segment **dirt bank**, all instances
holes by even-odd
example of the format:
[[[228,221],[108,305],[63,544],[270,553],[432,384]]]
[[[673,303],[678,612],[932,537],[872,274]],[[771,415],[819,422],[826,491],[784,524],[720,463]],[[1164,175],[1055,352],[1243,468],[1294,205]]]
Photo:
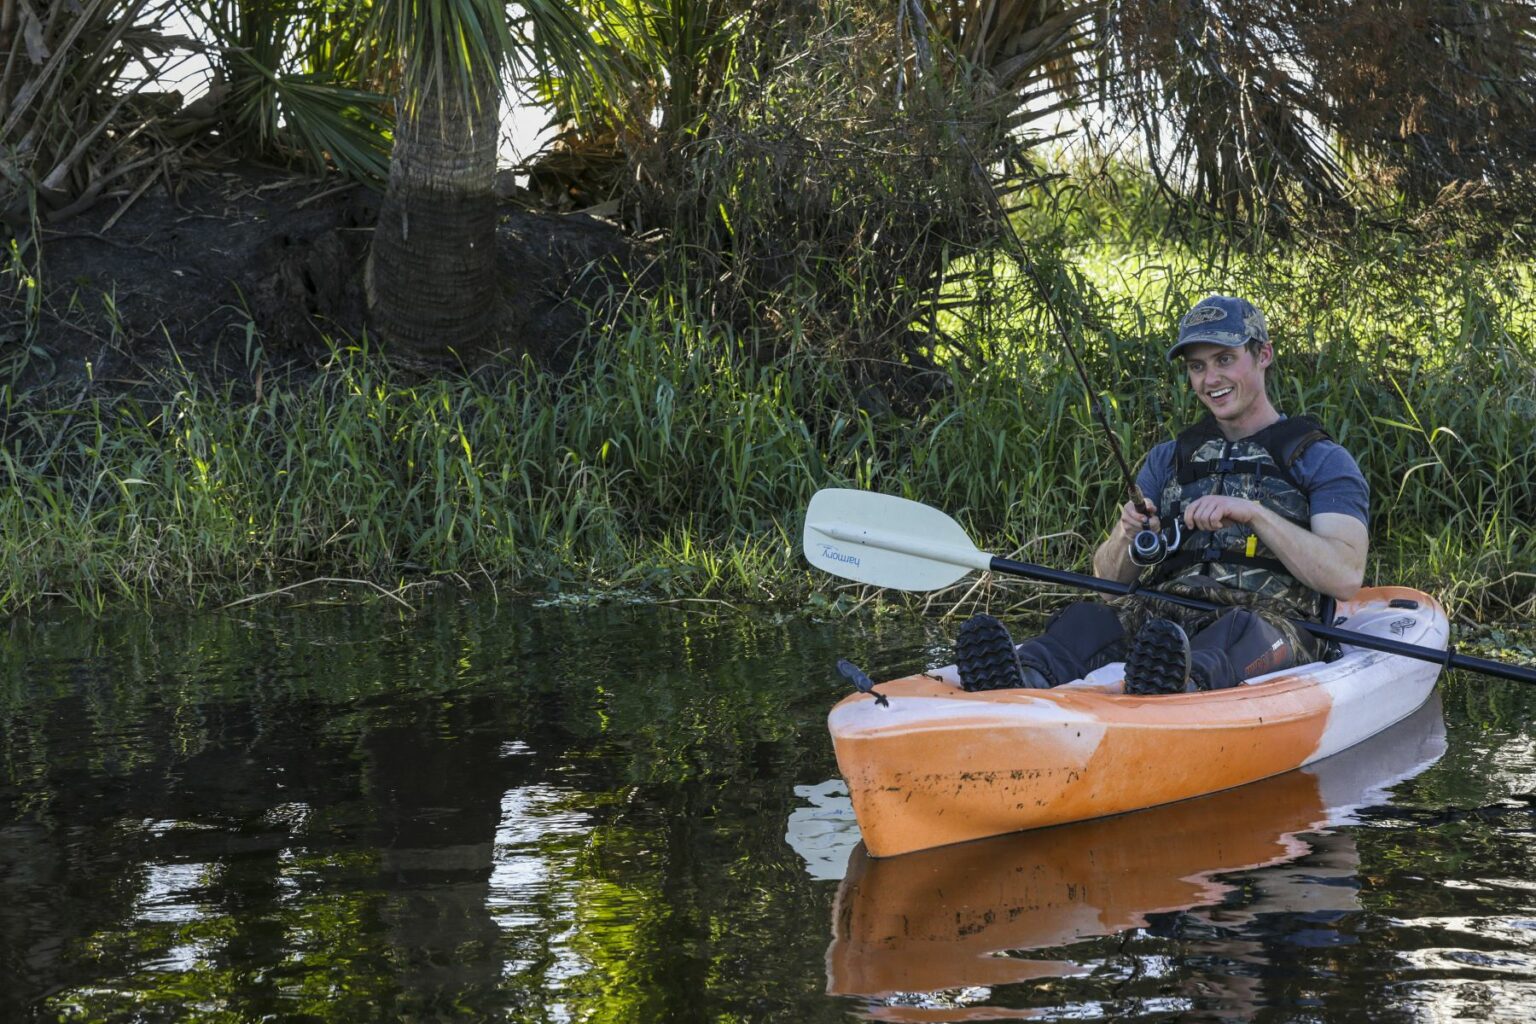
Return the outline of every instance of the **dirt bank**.
[[[0,305],[0,346],[23,387],[132,386],[159,378],[178,363],[217,380],[246,374],[253,346],[260,345],[268,362],[301,372],[324,358],[332,342],[366,338],[362,273],[379,196],[357,183],[296,177],[279,171],[248,167],[178,179],[172,190],[160,184],[126,205],[110,201],[43,231],[41,249],[32,246],[25,257],[38,287],[30,291],[13,266]],[[506,201],[499,210],[498,257],[505,312],[492,348],[525,351],[551,367],[563,368],[577,355],[572,341],[590,320],[590,308],[629,286],[649,263],[649,254],[606,221],[579,213],[549,216]]]

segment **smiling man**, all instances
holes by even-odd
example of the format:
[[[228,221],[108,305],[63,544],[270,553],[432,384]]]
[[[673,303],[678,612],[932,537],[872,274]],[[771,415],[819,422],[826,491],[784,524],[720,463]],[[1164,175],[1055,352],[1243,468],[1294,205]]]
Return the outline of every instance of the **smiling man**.
[[[1309,416],[1288,417],[1274,406],[1265,385],[1275,354],[1263,315],[1241,297],[1212,296],[1199,302],[1182,320],[1168,360],[1182,363],[1191,387],[1208,412],[1200,422],[1149,451],[1136,481],[1156,512],[1128,503],[1093,559],[1095,574],[1129,584],[1150,570],[1143,588],[1197,596],[1230,609],[1222,613],[1202,612],[1152,600],[1072,604],[1051,620],[1044,634],[1015,648],[1001,622],[985,614],[963,624],[957,643],[957,666],[967,689],[1058,686],[1110,661],[1125,659],[1127,693],[1162,693],[1230,687],[1249,677],[1314,660],[1326,653],[1313,636],[1285,620],[1331,615],[1332,599],[1347,599],[1361,586],[1368,543],[1368,487],[1354,459]],[[1167,554],[1148,565],[1131,557],[1132,540],[1145,529],[1170,539]]]

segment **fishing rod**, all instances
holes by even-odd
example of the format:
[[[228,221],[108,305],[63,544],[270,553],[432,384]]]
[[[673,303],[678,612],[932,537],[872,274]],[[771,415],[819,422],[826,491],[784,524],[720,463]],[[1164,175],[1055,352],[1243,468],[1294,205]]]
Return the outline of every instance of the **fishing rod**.
[[[1054,302],[1049,288],[1038,267],[1028,258],[1022,241],[1008,216],[994,185],[958,123],[954,128],[955,136],[969,161],[971,172],[981,186],[990,212],[1009,242],[1009,253],[1020,270],[1032,284],[1046,307],[1085,391],[1092,411],[1108,440],[1111,453],[1118,467],[1130,499],[1148,517],[1156,516],[1157,510],[1138,487],[1117,435],[1110,424],[1085,365],[1072,341],[1064,318]],[[928,22],[919,0],[907,0],[898,9],[898,27],[903,15],[911,19],[911,33],[918,69],[925,73],[929,70],[932,56],[927,41]]]
[[[1027,257],[1022,241],[1012,223],[992,182],[963,133],[957,131],[957,135],[970,163],[971,171],[981,185],[991,214],[1002,227],[1009,246],[1009,254],[1019,268],[1031,282],[1047,309],[1085,391],[1092,411],[1109,442],[1109,446],[1131,500],[1147,516],[1156,516],[1156,508],[1141,491],[1126,458],[1118,437],[1110,423],[1083,361],[1071,339],[1069,329],[1060,311],[1052,300],[1051,292],[1038,267]]]

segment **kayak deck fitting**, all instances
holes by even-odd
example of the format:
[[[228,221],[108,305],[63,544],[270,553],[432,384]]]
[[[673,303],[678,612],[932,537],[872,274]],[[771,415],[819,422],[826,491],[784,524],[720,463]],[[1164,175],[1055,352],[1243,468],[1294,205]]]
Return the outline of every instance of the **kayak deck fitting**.
[[[984,837],[1118,814],[1224,790],[1290,771],[1346,749],[1411,715],[1430,696],[1441,665],[1344,644],[1341,657],[1260,676],[1225,691],[1135,697],[1123,693],[1123,664],[1108,665],[1079,680],[1054,689],[965,692],[951,667],[878,684],[889,706],[864,693],[851,694],[832,709],[828,719],[836,753],[869,855],[885,857]],[[1337,609],[1343,629],[1440,650],[1448,643],[1449,623],[1442,606],[1427,594],[1404,587],[1365,588]]]

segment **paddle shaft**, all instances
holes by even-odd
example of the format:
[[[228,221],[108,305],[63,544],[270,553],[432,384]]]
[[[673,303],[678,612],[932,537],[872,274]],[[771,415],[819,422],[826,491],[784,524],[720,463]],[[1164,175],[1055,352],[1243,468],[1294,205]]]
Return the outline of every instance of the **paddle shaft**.
[[[1199,610],[1221,612],[1231,607],[1181,595],[1141,589],[1128,584],[999,557],[979,550],[958,522],[937,509],[900,497],[850,489],[831,488],[816,492],[807,511],[803,540],[806,560],[825,571],[869,585],[913,591],[928,591],[950,586],[970,571],[983,570],[1085,589],[1109,595],[1149,598]],[[1521,682],[1536,683],[1536,668],[1510,665],[1491,660],[1360,633],[1323,623],[1289,620],[1314,635],[1358,647]]]
[[[1363,634],[1321,623],[1290,619],[1294,624],[1316,636],[1362,648],[1400,655],[1453,668],[1463,669],[1524,682],[1536,683],[1536,669],[1510,665],[1478,657],[1456,653],[1452,649],[1440,650]],[[1130,585],[1093,576],[992,556],[989,565],[991,571],[1096,591],[1105,594],[1153,599],[1198,610],[1223,611],[1229,607],[1183,595],[1138,589]]]

